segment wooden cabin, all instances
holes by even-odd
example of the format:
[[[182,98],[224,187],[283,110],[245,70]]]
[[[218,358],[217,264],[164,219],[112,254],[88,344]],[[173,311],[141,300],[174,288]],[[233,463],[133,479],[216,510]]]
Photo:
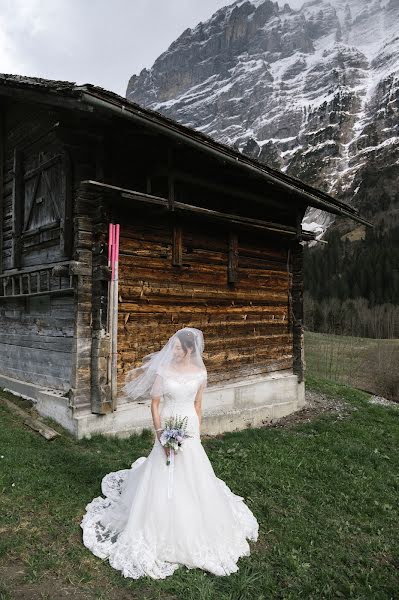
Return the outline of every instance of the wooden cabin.
[[[152,426],[150,403],[144,400],[132,402],[122,394],[126,371],[139,364],[145,354],[158,350],[177,329],[190,325],[203,330],[209,381],[203,404],[203,433],[216,433],[271,422],[304,405],[303,308],[303,244],[314,237],[300,226],[308,205],[370,225],[355,209],[203,135],[97,86],[0,74],[0,387],[33,399],[40,413],[54,418],[79,438],[98,432],[124,436]],[[119,245],[113,277],[109,258],[110,230],[119,226]]]

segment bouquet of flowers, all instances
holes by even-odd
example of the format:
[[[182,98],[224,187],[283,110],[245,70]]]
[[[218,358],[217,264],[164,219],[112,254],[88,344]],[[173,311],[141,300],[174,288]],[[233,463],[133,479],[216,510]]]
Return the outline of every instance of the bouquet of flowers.
[[[187,423],[188,417],[171,416],[165,420],[165,425],[159,440],[164,447],[170,448],[171,452],[183,451],[182,443],[187,437],[193,437],[187,433]],[[170,454],[165,464],[170,465]]]

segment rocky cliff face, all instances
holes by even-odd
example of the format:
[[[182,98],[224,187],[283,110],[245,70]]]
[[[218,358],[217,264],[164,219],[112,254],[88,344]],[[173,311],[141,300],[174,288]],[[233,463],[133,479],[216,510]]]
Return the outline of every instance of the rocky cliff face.
[[[363,215],[378,221],[388,216],[391,224],[399,221],[399,31],[399,0],[313,0],[304,4],[300,10],[292,10],[288,3],[282,8],[270,0],[239,0],[217,12],[206,22],[186,31],[157,59],[152,68],[131,77],[127,89],[127,98],[158,111],[219,140],[359,207]],[[305,217],[304,227],[323,232],[333,217],[311,209]]]

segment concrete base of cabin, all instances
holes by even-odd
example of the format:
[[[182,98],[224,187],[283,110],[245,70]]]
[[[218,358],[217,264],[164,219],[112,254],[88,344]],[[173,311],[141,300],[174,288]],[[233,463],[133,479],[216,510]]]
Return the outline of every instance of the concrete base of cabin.
[[[300,409],[305,403],[304,382],[299,383],[296,375],[289,373],[274,373],[257,378],[248,378],[242,381],[208,388],[203,395],[203,407],[202,434],[213,435],[225,432],[260,426],[277,420]],[[99,415],[88,412],[81,412],[74,416],[67,397],[54,390],[47,389],[0,375],[0,387],[34,401],[40,415],[51,417],[79,439],[98,433],[127,437],[134,433],[139,433],[145,428],[153,428],[149,401],[128,403],[122,401],[115,412],[104,415]]]
[[[72,409],[69,405],[69,399],[64,394],[64,392],[50,388],[46,388],[9,377],[0,374],[0,387],[7,391],[34,402],[36,409],[40,415],[52,418],[70,432],[75,433],[75,428],[72,416]]]

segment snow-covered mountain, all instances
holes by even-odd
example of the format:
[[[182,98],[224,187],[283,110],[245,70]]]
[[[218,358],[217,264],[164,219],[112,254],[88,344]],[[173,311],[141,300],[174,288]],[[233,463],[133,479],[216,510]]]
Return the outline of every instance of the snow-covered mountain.
[[[125,97],[188,125],[315,186],[358,206],[365,217],[373,215],[377,222],[389,213],[391,220],[399,219],[399,36],[399,0],[314,0],[305,3],[300,10],[292,10],[288,3],[282,8],[270,0],[239,0],[219,10],[206,22],[185,31],[155,62],[152,68],[130,78]],[[305,217],[304,228],[324,230],[332,217],[312,209]]]

